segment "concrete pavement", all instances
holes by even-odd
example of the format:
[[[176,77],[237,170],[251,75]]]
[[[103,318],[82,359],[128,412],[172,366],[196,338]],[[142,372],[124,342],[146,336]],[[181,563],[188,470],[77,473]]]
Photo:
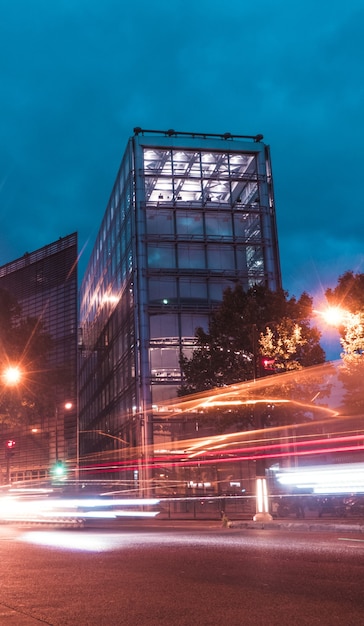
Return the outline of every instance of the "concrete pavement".
[[[343,532],[364,533],[364,519],[356,520],[328,519],[324,520],[312,519],[299,519],[295,520],[291,519],[280,519],[267,522],[257,522],[246,520],[233,520],[229,523],[231,528],[241,528],[261,530],[278,530],[306,532]]]

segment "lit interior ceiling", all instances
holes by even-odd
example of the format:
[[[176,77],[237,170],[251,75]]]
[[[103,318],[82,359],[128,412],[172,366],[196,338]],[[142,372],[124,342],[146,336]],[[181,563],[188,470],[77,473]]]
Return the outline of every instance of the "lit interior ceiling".
[[[257,195],[258,190],[255,155],[251,154],[212,152],[183,151],[156,149],[146,149],[144,155],[145,193],[147,202],[155,203],[176,201],[191,202],[207,202],[224,203],[239,202],[243,204],[253,202]]]

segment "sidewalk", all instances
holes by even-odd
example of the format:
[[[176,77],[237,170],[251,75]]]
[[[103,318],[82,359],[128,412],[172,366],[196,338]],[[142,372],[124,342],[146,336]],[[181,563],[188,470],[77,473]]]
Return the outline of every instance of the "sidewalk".
[[[331,519],[324,520],[312,519],[299,519],[295,520],[291,519],[280,519],[267,522],[256,522],[252,520],[249,521],[235,520],[230,521],[231,528],[241,528],[261,530],[280,530],[306,532],[333,532],[364,533],[364,519],[357,520]]]
[[[268,522],[257,522],[253,520],[253,514],[249,515],[227,515],[228,528],[239,529],[299,531],[300,532],[347,532],[364,534],[364,517],[347,518],[331,517],[320,517],[313,515],[302,518],[291,517],[274,519]],[[217,516],[207,514],[194,517],[190,515],[181,513],[175,513],[169,517],[162,513],[155,518],[155,521],[164,522],[164,521],[177,522],[216,522],[219,526],[221,523]]]

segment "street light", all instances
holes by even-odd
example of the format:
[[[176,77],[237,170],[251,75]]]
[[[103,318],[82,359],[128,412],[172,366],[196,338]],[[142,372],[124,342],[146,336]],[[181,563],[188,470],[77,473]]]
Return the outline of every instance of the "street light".
[[[16,386],[20,383],[22,376],[21,368],[17,365],[8,365],[2,373],[2,378],[5,386],[12,387]],[[6,457],[6,482],[9,483],[10,481],[11,465],[11,459],[14,454],[15,444],[15,440],[9,439],[6,443],[5,455]]]
[[[315,310],[314,312],[318,314],[323,320],[327,324],[336,328],[343,326],[347,324],[352,320],[353,316],[349,311],[339,306],[330,306],[323,310]]]
[[[17,366],[9,366],[3,371],[3,375],[4,383],[9,386],[13,386],[18,384],[20,382],[22,375],[20,368],[20,367],[16,365]]]
[[[14,439],[10,439],[6,441],[5,451],[6,461],[6,483],[10,483],[10,471],[11,459],[14,454],[16,443]]]
[[[266,474],[266,463],[264,458],[256,459],[255,464],[255,484],[256,492],[255,497],[256,511],[253,517],[253,521],[260,522],[269,522],[273,520],[272,516],[269,512],[268,488]],[[255,407],[258,401],[256,400],[252,400],[247,403],[252,405],[255,426],[259,431],[263,430],[260,414],[255,412]]]
[[[58,427],[58,422],[59,414],[58,405],[56,405],[55,410],[55,449],[56,463],[58,463],[59,459],[58,453],[59,451],[59,441],[58,434],[59,436]],[[68,401],[62,404],[62,407],[67,411],[71,410],[73,407],[73,403]]]
[[[357,356],[362,354],[363,350],[363,338],[364,318],[363,313],[358,312],[354,313],[338,305],[334,305],[318,310],[314,311],[320,319],[324,322],[326,333],[329,327],[335,331],[335,337],[336,341],[338,333],[343,351],[340,355],[341,359],[351,354]]]
[[[253,517],[253,521],[260,522],[267,522],[272,521],[273,518],[269,512],[269,505],[265,462],[263,458],[260,461],[256,460],[255,475],[255,481],[256,495],[255,499],[256,507],[256,512]],[[255,384],[260,372],[258,365],[257,327],[257,324],[252,324],[253,356],[253,361],[254,375],[253,384]],[[258,418],[255,411],[255,402],[253,406],[255,426],[259,429],[261,429],[260,416]]]

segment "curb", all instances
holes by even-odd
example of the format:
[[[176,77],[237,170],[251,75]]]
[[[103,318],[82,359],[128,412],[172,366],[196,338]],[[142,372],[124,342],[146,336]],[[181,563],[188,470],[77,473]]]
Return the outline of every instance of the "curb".
[[[260,522],[249,521],[245,522],[231,522],[231,528],[240,528],[262,530],[280,530],[306,532],[347,532],[364,533],[364,524],[360,523],[355,524],[343,523],[332,523],[292,522],[278,522],[274,521],[268,522]]]

